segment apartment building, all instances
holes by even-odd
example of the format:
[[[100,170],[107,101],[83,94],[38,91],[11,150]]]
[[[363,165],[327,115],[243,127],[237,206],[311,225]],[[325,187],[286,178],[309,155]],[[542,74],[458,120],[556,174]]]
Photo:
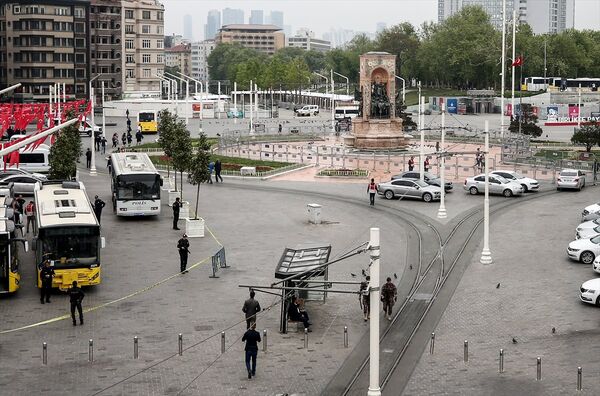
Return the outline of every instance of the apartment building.
[[[285,46],[285,36],[281,28],[273,25],[230,24],[232,25],[226,25],[221,28],[216,36],[215,40],[217,44],[222,43],[238,43],[243,46],[249,48],[268,54],[272,54]]]
[[[89,25],[91,32],[90,46],[91,50],[91,76],[101,75],[92,82],[97,103],[101,103],[101,88],[104,83],[105,100],[115,100],[121,97],[123,86],[123,55],[124,51],[123,36],[123,17],[121,0],[92,0],[89,21]]]
[[[182,73],[190,77],[192,68],[191,55],[191,46],[188,44],[182,44],[169,48],[165,49],[165,65],[169,67],[178,67],[181,73]]]
[[[158,0],[122,0],[124,35],[124,58],[123,95],[131,96],[138,95],[148,95],[153,92],[160,93],[160,80],[155,76],[163,73],[165,63],[164,40],[164,7]]]
[[[300,48],[308,51],[312,50],[320,52],[328,52],[331,48],[331,42],[326,40],[320,39],[315,38],[314,32],[310,31],[307,29],[301,29],[297,31],[296,36],[286,37],[286,46],[289,47]]]
[[[191,48],[191,63],[192,67],[191,76],[195,79],[202,81],[206,81],[209,80],[209,70],[207,61],[208,57],[216,45],[215,40],[204,40],[206,41],[192,43]]]
[[[87,97],[87,84],[90,74],[90,49],[88,45],[90,38],[89,24],[90,0],[22,0],[18,2],[9,2],[0,4],[0,87],[5,87],[19,83],[23,85],[15,93],[15,97],[25,100],[47,100],[50,86],[55,83],[64,83],[67,97],[71,99]]]

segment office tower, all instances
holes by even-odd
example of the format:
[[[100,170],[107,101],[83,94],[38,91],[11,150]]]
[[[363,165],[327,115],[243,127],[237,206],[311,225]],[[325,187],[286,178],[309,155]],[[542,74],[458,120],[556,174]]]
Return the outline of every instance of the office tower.
[[[205,39],[214,39],[214,38],[221,26],[221,14],[219,10],[213,10],[208,11],[207,19],[207,23],[205,25],[205,30],[204,35]]]
[[[225,8],[222,12],[222,26],[233,24],[244,24],[244,11],[240,9],[235,9]]]
[[[192,16],[188,14],[186,14],[183,19],[183,37],[188,40],[193,40],[193,27]]]
[[[284,19],[283,12],[279,11],[272,11],[271,10],[269,23],[278,27],[282,29],[284,28]]]
[[[249,24],[262,24],[264,23],[263,10],[251,10],[251,16],[250,14]]]

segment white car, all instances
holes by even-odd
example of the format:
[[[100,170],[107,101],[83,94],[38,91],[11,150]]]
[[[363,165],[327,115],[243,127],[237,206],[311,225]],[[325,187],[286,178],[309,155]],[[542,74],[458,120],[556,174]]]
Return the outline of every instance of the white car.
[[[585,264],[592,264],[595,258],[600,255],[600,235],[598,235],[588,239],[578,239],[570,243],[567,249],[567,253],[569,257],[574,260],[583,262]]]
[[[594,260],[593,265],[593,269],[595,272],[600,273],[600,257],[598,257]]]
[[[529,177],[525,177],[516,172],[508,170],[495,170],[490,174],[498,175],[503,177],[508,180],[514,181],[518,183],[522,186],[525,193],[529,191],[535,191],[539,190],[539,184],[537,180]]]
[[[595,220],[584,222],[580,224],[576,227],[576,239],[587,238],[600,234],[600,219],[595,219]]]
[[[596,278],[587,281],[582,284],[580,288],[580,298],[583,302],[596,305],[596,306],[600,306],[600,278]]]
[[[510,197],[514,195],[521,195],[523,192],[523,187],[519,183],[509,180],[497,175],[489,175],[489,190],[490,194],[500,194],[506,197]],[[472,195],[475,195],[479,193],[484,193],[485,185],[485,175],[483,174],[477,176],[465,179],[463,187],[467,191]]]
[[[575,189],[580,190],[585,187],[585,173],[582,171],[574,169],[562,169],[557,180],[557,191],[564,189]]]
[[[319,106],[315,105],[306,105],[301,108],[295,111],[297,116],[306,116],[315,115],[315,116],[319,114]]]
[[[600,218],[600,202],[588,206],[583,209],[582,214],[582,221],[587,221],[594,220]]]

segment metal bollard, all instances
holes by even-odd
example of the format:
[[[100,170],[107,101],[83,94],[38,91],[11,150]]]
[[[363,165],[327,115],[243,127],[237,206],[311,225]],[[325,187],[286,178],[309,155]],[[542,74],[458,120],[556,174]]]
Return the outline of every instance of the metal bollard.
[[[47,343],[45,342],[43,342],[43,354],[42,356],[43,360],[43,364],[46,365],[47,365]]]
[[[225,353],[225,333],[223,330],[221,333],[221,352],[222,354]]]
[[[93,339],[90,339],[89,342],[89,362],[93,362]]]
[[[267,337],[267,331],[265,328],[263,331],[263,352],[266,353],[267,353],[268,348]]]
[[[537,361],[536,366],[537,364],[537,370],[536,379],[537,381],[541,381],[541,375],[542,371],[541,364],[541,357],[537,357]]]
[[[134,359],[138,359],[138,336],[134,336]]]
[[[502,349],[500,349],[499,356],[499,373],[503,373],[504,371],[504,350]]]
[[[304,330],[304,348],[307,349],[308,349],[308,330],[306,327]]]
[[[468,342],[466,339],[464,342],[464,362],[467,363],[469,358],[468,346]]]
[[[582,390],[582,368],[580,367],[578,367],[577,380],[577,390],[580,391]]]
[[[435,333],[431,333],[430,350],[430,354],[432,354],[434,353],[435,341]]]
[[[179,333],[178,336],[178,352],[181,357],[183,353],[183,337],[181,333]]]
[[[344,347],[347,348],[348,348],[348,343],[349,345],[348,338],[348,330],[347,326],[344,326]]]

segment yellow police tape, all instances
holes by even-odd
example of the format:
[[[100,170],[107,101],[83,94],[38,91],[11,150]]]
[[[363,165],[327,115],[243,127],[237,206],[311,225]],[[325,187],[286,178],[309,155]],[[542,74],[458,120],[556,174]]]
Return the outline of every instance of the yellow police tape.
[[[143,293],[154,288],[178,276],[182,276],[182,273],[176,273],[170,276],[144,288],[136,291],[130,294],[94,307],[84,309],[83,312],[86,313],[94,311],[122,301]],[[46,320],[28,325],[12,329],[0,331],[0,335],[10,333],[44,325],[70,318],[71,314],[66,314],[61,316],[56,317]],[[213,256],[208,256],[189,267],[189,271],[208,261]],[[205,226],[206,230],[210,233],[212,237],[221,248],[223,246],[208,227]]]

